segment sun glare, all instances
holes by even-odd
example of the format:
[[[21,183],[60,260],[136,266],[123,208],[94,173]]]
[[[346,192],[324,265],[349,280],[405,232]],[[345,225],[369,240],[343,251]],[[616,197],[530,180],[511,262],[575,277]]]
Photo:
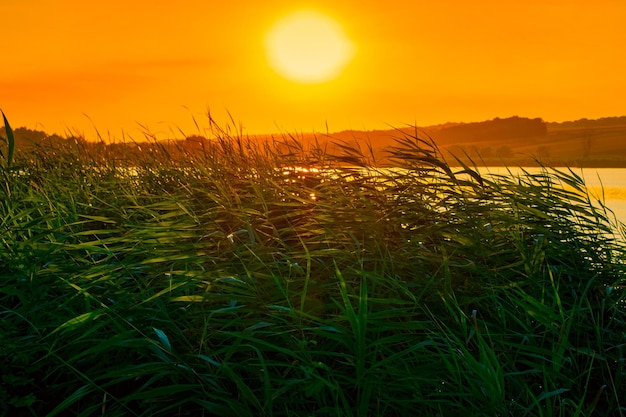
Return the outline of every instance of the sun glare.
[[[303,83],[321,83],[337,77],[352,57],[354,48],[339,24],[327,16],[317,12],[307,11],[300,11],[292,14],[278,21],[269,31],[265,40],[265,46],[268,60],[271,67],[280,75],[292,81]]]

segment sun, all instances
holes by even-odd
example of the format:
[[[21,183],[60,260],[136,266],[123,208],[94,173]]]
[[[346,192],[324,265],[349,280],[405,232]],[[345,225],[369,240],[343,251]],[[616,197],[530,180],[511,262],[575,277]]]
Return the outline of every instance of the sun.
[[[324,14],[312,11],[299,11],[291,14],[276,22],[269,31],[265,39],[265,48],[270,66],[280,75],[292,81],[302,83],[320,83],[336,78],[352,58],[355,48],[338,23]]]

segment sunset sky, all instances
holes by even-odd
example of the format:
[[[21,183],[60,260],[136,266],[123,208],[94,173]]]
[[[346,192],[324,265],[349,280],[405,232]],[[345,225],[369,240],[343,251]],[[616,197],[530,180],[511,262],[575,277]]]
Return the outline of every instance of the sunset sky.
[[[625,115],[626,111],[626,0],[482,0],[378,1],[362,0],[304,1],[118,0],[98,1],[72,0],[1,0],[2,29],[0,63],[0,106],[14,127],[23,126],[59,134],[80,133],[93,139],[96,127],[104,137],[141,136],[141,124],[161,138],[176,136],[179,128],[186,134],[206,134],[208,110],[221,125],[229,123],[229,113],[246,134],[376,129],[413,124],[424,126],[451,121],[476,121],[515,115],[557,121]],[[327,79],[313,82],[287,78],[273,65],[267,47],[269,33],[277,32],[276,24],[290,14],[306,11],[327,16],[343,38],[339,50],[344,66]],[[291,53],[320,49],[320,45],[296,45]]]

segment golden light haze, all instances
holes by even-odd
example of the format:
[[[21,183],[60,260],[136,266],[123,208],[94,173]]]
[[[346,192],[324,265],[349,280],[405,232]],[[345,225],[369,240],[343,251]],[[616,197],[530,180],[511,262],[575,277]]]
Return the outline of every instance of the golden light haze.
[[[14,127],[24,126],[54,133],[80,133],[94,139],[96,127],[104,137],[141,136],[140,124],[162,137],[180,136],[178,128],[186,134],[206,133],[208,109],[220,124],[229,121],[229,112],[245,133],[299,132],[353,129],[377,129],[416,123],[422,126],[452,121],[475,121],[517,115],[555,121],[626,115],[626,29],[626,3],[622,0],[532,0],[521,2],[494,0],[383,1],[271,1],[141,0],[114,0],[86,2],[82,0],[4,0],[0,5],[3,23],[0,62],[0,105]],[[353,47],[351,58],[335,78],[319,83],[300,83],[281,76],[270,64],[263,41],[274,24],[292,12],[311,11],[324,14],[337,23]],[[200,133],[192,119],[199,121]]]

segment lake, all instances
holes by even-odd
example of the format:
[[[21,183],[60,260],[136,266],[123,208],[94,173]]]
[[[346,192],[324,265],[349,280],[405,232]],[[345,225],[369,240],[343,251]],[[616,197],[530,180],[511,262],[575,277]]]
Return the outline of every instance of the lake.
[[[591,193],[597,199],[603,201],[606,206],[612,210],[619,221],[626,224],[626,169],[622,168],[587,168],[583,169],[573,169],[573,172],[584,178],[586,184]],[[489,173],[503,175],[509,174],[506,167],[486,167],[478,169],[482,173]],[[509,168],[510,172],[515,176],[519,174],[523,175],[520,168]],[[540,173],[542,168],[523,168],[530,173]],[[568,168],[558,167],[558,171],[568,172]]]

